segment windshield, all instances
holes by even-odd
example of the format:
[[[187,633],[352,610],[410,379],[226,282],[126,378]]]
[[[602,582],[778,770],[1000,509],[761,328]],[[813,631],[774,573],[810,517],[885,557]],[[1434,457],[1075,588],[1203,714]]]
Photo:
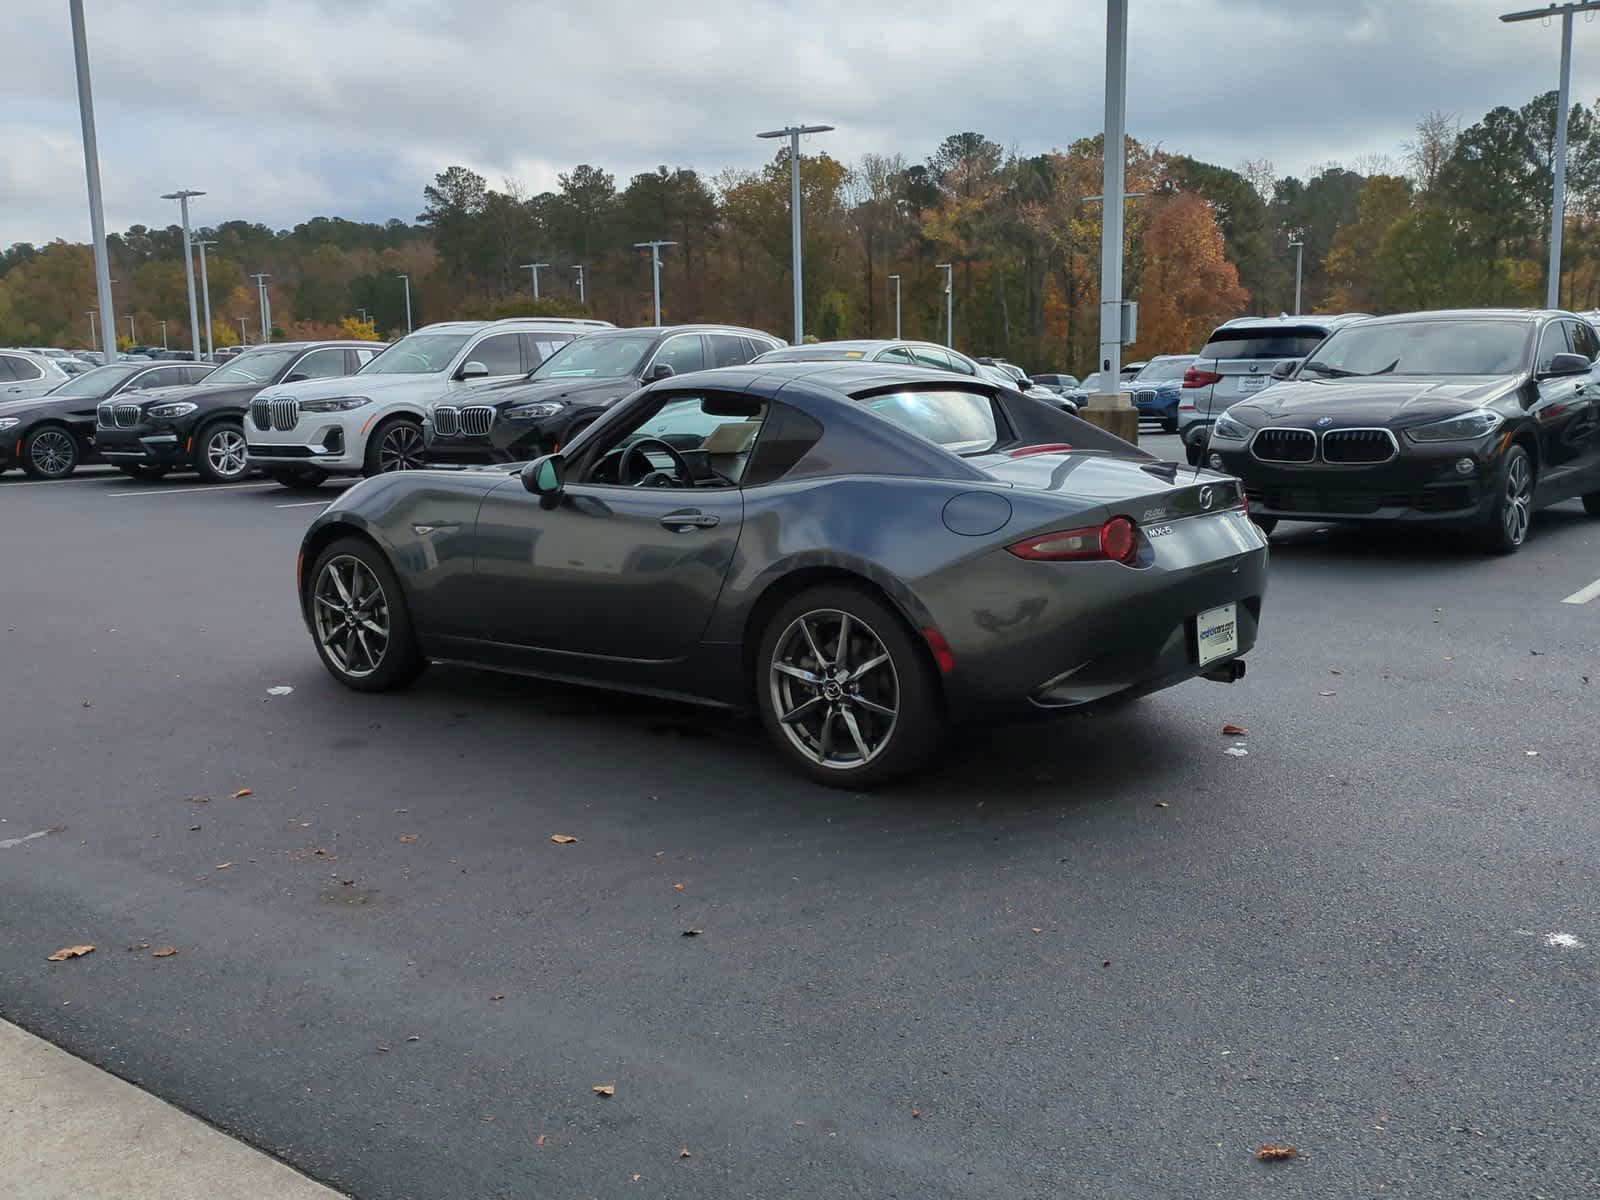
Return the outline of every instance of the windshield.
[[[1096,372],[1084,378],[1079,386],[1081,390],[1091,393],[1096,393],[1100,386],[1100,373]]]
[[[980,453],[992,448],[997,440],[998,433],[992,400],[980,393],[950,390],[924,390],[911,392],[899,392],[868,397],[863,402],[869,410],[895,425],[958,454]]]
[[[106,395],[119,384],[145,367],[142,363],[100,367],[80,374],[53,390],[52,395],[69,397],[96,398]]]
[[[433,333],[421,332],[407,336],[380,354],[357,373],[363,375],[396,374],[430,374],[444,371],[472,334],[468,332],[454,333]]]
[[[531,375],[532,379],[581,378],[620,378],[636,374],[656,338],[652,335],[618,336],[595,336],[591,335],[568,343],[545,360]]]
[[[1200,357],[1214,359],[1289,359],[1305,357],[1327,336],[1324,329],[1313,327],[1284,327],[1258,328],[1241,327],[1218,329],[1200,352]]]
[[[274,349],[255,351],[239,355],[204,379],[206,385],[221,384],[256,384],[269,382],[299,353],[299,349]]]
[[[1338,377],[1381,375],[1505,375],[1519,373],[1528,361],[1532,322],[1517,320],[1421,320],[1350,326],[1334,334],[1301,369],[1304,376]]]
[[[1185,357],[1175,357],[1175,358],[1153,361],[1136,375],[1137,382],[1162,382],[1182,379],[1186,369],[1192,359]]]

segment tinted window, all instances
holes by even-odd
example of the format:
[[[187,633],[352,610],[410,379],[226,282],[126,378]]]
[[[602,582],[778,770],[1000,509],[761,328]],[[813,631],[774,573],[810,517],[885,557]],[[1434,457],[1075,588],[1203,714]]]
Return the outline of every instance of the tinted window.
[[[923,366],[941,370],[950,371],[954,369],[949,355],[943,351],[932,347],[917,346],[910,348],[912,356],[916,363]]]
[[[29,360],[18,356],[5,356],[9,365],[11,378],[20,381],[34,381],[39,379],[44,375],[41,368]]]
[[[654,358],[652,366],[664,363],[671,366],[677,375],[704,369],[705,363],[702,340],[699,334],[673,336],[664,342]]]
[[[875,361],[886,361],[910,364],[915,362],[910,351],[904,347],[893,347],[879,354]]]
[[[710,346],[711,366],[716,367],[739,365],[749,361],[753,356],[748,350],[746,340],[736,335],[714,333],[707,335]]]
[[[950,352],[948,356],[955,371],[967,375],[977,375],[975,364],[958,353]],[[1015,379],[1003,364],[999,368],[1009,381],[1013,381],[1022,377],[1020,370],[1012,368],[1015,372]]]
[[[89,398],[98,398],[107,395],[121,383],[142,368],[137,365],[119,365],[96,368],[78,376],[56,389],[53,395]]]
[[[377,350],[357,349],[355,353],[359,369],[372,361],[378,352]]]
[[[782,403],[774,403],[742,479],[742,484],[747,487],[774,482],[786,475],[821,437],[824,428],[810,416]]]
[[[505,376],[523,373],[521,348],[519,335],[512,333],[486,337],[468,351],[466,361],[482,363],[487,369],[490,376]]]
[[[777,349],[776,345],[765,340],[745,337],[741,339],[745,345],[748,361],[770,350]]]
[[[991,448],[999,438],[992,400],[982,393],[951,390],[920,390],[889,393],[865,398],[862,403],[870,411],[899,427],[959,454],[982,452]]]
[[[320,349],[306,355],[296,363],[291,372],[295,376],[303,376],[308,379],[329,378],[343,376],[346,372],[344,349]]]
[[[293,358],[297,351],[285,349],[252,350],[233,357],[209,378],[209,382],[220,384],[265,384],[276,376]]]
[[[1580,322],[1571,326],[1570,333],[1574,351],[1593,361],[1600,355],[1600,338],[1589,324]]]
[[[13,368],[13,364],[16,360],[11,356],[7,355],[0,355],[0,383],[12,382],[16,380],[16,375]]]
[[[209,378],[215,368],[209,364],[199,364],[185,369],[185,374],[189,383],[197,383]]]
[[[1314,327],[1282,327],[1267,329],[1242,327],[1218,329],[1200,352],[1200,357],[1232,359],[1280,359],[1305,357],[1326,337],[1325,330]]]
[[[574,334],[549,331],[541,331],[536,333],[524,334],[525,351],[530,369],[536,368],[558,350],[562,346],[574,339]]]
[[[1186,357],[1175,358],[1152,361],[1136,375],[1137,382],[1162,382],[1182,379],[1186,369],[1191,360]]]

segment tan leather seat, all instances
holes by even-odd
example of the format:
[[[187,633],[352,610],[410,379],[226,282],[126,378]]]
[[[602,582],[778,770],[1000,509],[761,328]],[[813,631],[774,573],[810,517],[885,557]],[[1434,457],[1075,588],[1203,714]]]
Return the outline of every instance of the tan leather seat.
[[[702,449],[706,452],[708,465],[719,475],[735,484],[741,479],[761,423],[757,420],[727,422],[719,426],[703,440]]]

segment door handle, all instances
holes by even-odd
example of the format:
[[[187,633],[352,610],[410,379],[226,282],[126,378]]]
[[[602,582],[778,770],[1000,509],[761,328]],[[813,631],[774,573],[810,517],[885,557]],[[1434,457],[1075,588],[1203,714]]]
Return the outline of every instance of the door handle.
[[[662,517],[659,522],[663,527],[676,532],[683,532],[697,528],[710,528],[719,524],[720,518],[716,515],[697,512],[677,512]]]

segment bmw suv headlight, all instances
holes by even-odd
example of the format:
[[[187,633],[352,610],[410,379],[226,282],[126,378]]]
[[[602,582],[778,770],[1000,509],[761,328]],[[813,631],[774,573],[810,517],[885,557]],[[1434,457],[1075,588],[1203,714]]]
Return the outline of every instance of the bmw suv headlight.
[[[561,411],[564,406],[562,402],[538,402],[515,406],[507,410],[503,415],[504,419],[511,420],[536,420],[546,418],[554,415]]]
[[[327,413],[344,412],[356,409],[370,403],[370,398],[363,396],[347,396],[312,400],[300,401],[299,410],[304,413]]]
[[[184,416],[195,411],[198,406],[194,403],[185,401],[166,403],[152,406],[147,411],[148,416],[159,419],[170,419]]]
[[[1406,436],[1413,441],[1423,443],[1474,440],[1492,433],[1504,423],[1504,418],[1496,412],[1480,409],[1458,416],[1427,424],[1408,430]]]
[[[1231,440],[1244,440],[1249,437],[1250,431],[1247,427],[1224,412],[1218,416],[1213,426],[1211,434],[1212,439]]]

